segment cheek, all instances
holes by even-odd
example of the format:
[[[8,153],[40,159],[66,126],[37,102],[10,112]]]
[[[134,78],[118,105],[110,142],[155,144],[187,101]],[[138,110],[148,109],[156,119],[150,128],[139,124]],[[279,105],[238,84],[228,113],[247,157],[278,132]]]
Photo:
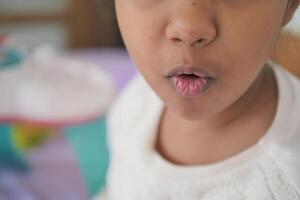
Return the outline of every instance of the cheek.
[[[250,87],[260,73],[263,67],[273,50],[280,32],[280,24],[282,17],[280,14],[275,15],[272,12],[268,13],[257,13],[258,16],[245,16],[240,19],[236,19],[235,15],[227,16],[226,21],[225,20],[220,23],[220,36],[211,49],[214,53],[219,61],[219,66],[216,70],[219,75],[218,83],[216,85],[216,89],[210,91],[211,97],[216,97],[212,101],[216,102],[216,105],[228,105],[238,100]],[[216,107],[216,110],[221,110],[221,107]],[[278,9],[275,13],[282,13]],[[219,98],[221,93],[222,98]]]
[[[162,75],[162,70],[163,65],[162,58],[160,54],[162,37],[162,31],[161,25],[153,23],[156,20],[144,19],[142,20],[138,19],[138,16],[134,16],[136,17],[131,19],[128,18],[124,21],[120,21],[120,26],[125,44],[130,55],[133,60],[146,79],[156,79]],[[125,27],[131,27],[130,29]]]
[[[221,56],[222,67],[219,72],[226,81],[225,85],[230,84],[230,87],[239,81],[244,84],[243,87],[253,81],[260,71],[265,63],[272,53],[280,32],[280,24],[282,17],[282,10],[278,7],[270,9],[261,9],[265,12],[253,12],[257,15],[247,14],[238,19],[234,16],[239,14],[237,13],[230,13],[224,18],[228,19],[222,22],[220,29],[221,31],[217,50]]]
[[[237,18],[233,15],[228,17],[231,19],[223,23],[223,37],[225,45],[229,51],[226,51],[229,57],[236,57],[235,61],[246,63],[255,64],[255,62],[261,63],[265,61],[269,57],[273,50],[279,35],[281,27],[282,15],[282,8],[278,6],[273,7],[268,9],[261,9],[256,12],[252,11],[243,15],[240,14],[241,17]]]

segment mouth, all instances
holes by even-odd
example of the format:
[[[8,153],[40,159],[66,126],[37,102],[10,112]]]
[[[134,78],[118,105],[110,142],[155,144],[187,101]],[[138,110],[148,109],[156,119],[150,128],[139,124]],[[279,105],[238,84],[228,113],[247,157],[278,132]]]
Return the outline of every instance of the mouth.
[[[170,71],[165,77],[169,80],[173,88],[179,96],[192,98],[194,97],[198,97],[204,94],[209,88],[214,79],[216,79],[207,72],[198,68],[192,67],[179,67],[174,70]]]

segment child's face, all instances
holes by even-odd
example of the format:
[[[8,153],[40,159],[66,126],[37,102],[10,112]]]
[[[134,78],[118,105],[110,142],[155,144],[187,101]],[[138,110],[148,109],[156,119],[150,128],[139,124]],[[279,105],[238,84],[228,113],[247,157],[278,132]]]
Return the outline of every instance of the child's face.
[[[120,28],[129,53],[150,85],[170,109],[187,118],[198,118],[211,116],[224,110],[243,96],[255,82],[261,73],[266,61],[271,54],[280,32],[282,26],[288,21],[293,9],[288,7],[288,0],[116,0],[116,7]],[[184,70],[192,68],[196,71],[200,69],[208,78],[173,76],[169,73],[179,67]]]

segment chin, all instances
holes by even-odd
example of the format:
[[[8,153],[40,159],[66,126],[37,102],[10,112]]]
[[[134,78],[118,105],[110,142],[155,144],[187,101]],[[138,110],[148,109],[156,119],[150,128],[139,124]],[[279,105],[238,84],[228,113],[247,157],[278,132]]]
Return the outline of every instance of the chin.
[[[197,107],[188,102],[184,103],[180,103],[174,104],[172,106],[168,106],[169,109],[176,115],[187,120],[195,121],[196,120],[203,120],[208,118],[211,116],[211,112],[208,112],[207,109]]]

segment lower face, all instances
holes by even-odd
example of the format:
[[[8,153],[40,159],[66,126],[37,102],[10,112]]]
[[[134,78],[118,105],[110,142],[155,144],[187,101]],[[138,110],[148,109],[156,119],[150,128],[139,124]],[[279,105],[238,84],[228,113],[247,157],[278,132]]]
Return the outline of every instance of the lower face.
[[[204,119],[218,114],[230,107],[250,91],[251,86],[255,84],[261,74],[278,38],[285,12],[287,1],[277,0],[218,0],[204,1],[176,0],[172,1],[164,0],[116,0],[116,8],[119,24],[123,38],[130,55],[149,84],[165,103],[167,108],[187,119]],[[180,74],[174,75],[179,69],[188,70],[192,67],[201,74],[197,76]]]

